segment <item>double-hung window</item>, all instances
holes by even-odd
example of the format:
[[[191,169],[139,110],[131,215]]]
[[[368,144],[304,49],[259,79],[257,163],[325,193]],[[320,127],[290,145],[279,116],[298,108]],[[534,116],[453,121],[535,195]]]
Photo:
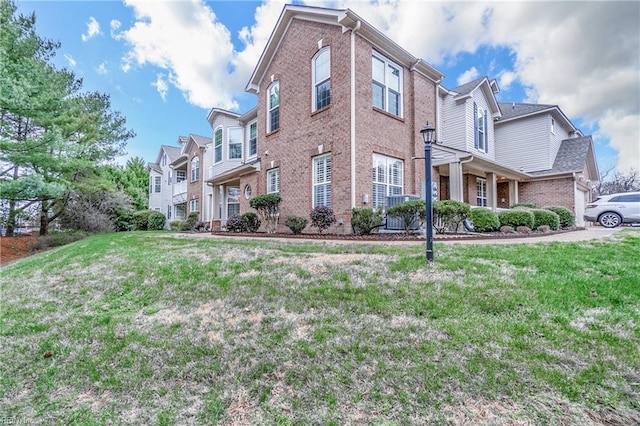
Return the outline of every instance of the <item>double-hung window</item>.
[[[162,166],[166,166],[167,162],[167,157],[166,153],[163,153],[162,158]]]
[[[486,152],[488,152],[488,139],[487,118],[488,114],[486,110],[482,110],[476,103],[473,104],[474,110],[474,147],[479,150]]]
[[[196,212],[200,211],[197,209],[199,208],[198,203],[198,199],[191,199],[189,205],[189,211],[192,212]]]
[[[223,132],[222,128],[220,128],[215,131],[214,138],[214,163],[218,163],[222,161],[222,152],[223,136]]]
[[[280,102],[279,97],[279,82],[275,81],[269,88],[267,92],[268,105],[267,120],[267,130],[269,133],[274,131],[279,128],[279,106]]]
[[[272,169],[267,172],[267,194],[275,194],[279,193],[280,170],[278,168]]]
[[[313,95],[313,111],[315,111],[330,105],[330,51],[329,47],[325,47],[318,52],[314,57],[312,61]]]
[[[257,124],[258,123],[254,122],[250,124],[249,129],[249,156],[255,156],[257,153]]]
[[[487,205],[487,183],[486,179],[482,178],[476,178],[476,189],[477,195],[476,204],[477,206],[486,207]]]
[[[329,154],[314,158],[313,163],[313,207],[324,206],[331,207],[331,176],[332,172],[331,155]]]
[[[197,181],[199,178],[199,156],[198,158],[197,156],[192,159],[191,164],[191,181]]]
[[[242,128],[236,127],[238,128],[229,128],[227,134],[228,132],[228,155],[229,159],[242,159],[242,139],[243,135]]]
[[[156,176],[155,179],[155,191],[156,193],[160,193],[161,191],[161,185],[162,177],[160,176]]]
[[[373,106],[402,118],[402,68],[383,57],[375,53],[372,55],[372,98]]]
[[[232,216],[240,214],[240,206],[239,202],[240,196],[240,187],[234,186],[230,186],[232,187],[227,187],[227,218],[231,218]]]
[[[176,170],[176,183],[179,183],[186,180],[186,171],[184,170]]]
[[[386,197],[394,195],[402,195],[403,189],[403,162],[398,159],[377,154],[373,154],[373,168],[372,172],[373,182],[373,208],[385,207]]]

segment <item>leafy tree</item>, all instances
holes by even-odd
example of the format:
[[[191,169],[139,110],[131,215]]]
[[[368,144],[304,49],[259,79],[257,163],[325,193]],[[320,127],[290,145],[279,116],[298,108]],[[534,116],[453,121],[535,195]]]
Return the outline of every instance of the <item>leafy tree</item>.
[[[281,202],[281,197],[277,194],[264,194],[252,198],[249,203],[251,208],[255,209],[263,222],[265,223],[267,233],[275,233],[277,229],[277,223],[279,215],[279,206]]]
[[[49,63],[60,44],[40,38],[35,31],[35,16],[16,15],[16,6],[12,1],[2,0],[0,4],[0,22],[2,29],[0,44],[0,189],[2,199],[8,200],[7,233],[11,235],[16,216],[33,205],[39,205],[40,235],[47,234],[49,224],[63,212],[72,192],[86,179],[96,178],[95,170],[122,153],[126,141],[135,135],[125,127],[126,120],[117,112],[111,111],[109,95],[97,93],[80,93],[82,82],[67,70],[59,70]]]

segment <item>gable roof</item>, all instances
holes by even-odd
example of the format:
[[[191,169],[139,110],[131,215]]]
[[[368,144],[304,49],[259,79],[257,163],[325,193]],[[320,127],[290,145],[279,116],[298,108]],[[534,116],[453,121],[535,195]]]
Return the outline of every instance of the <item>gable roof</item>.
[[[497,125],[510,121],[545,113],[552,115],[556,120],[571,132],[575,132],[580,137],[584,136],[580,130],[576,128],[573,124],[557,105],[552,105],[508,102],[504,103],[500,102],[499,105],[502,115],[500,119],[494,123]]]
[[[547,170],[529,172],[529,174],[536,177],[540,176],[560,174],[568,173],[581,172],[586,168],[591,169],[589,173],[598,176],[597,166],[595,162],[592,137],[590,136],[583,136],[577,138],[567,139],[563,140],[557,153],[552,168]]]
[[[334,9],[287,4],[283,8],[282,12],[250,78],[245,90],[252,93],[257,93],[267,70],[289,26],[294,19],[298,19],[324,23],[331,25],[341,26],[344,32],[350,30],[367,40],[382,53],[409,69],[422,74],[438,84],[445,75],[421,59],[415,57],[349,9]]]
[[[155,164],[157,164],[159,168],[160,166],[163,153],[166,153],[168,159],[167,163],[171,163],[179,157],[181,152],[181,148],[167,145],[161,145]]]
[[[219,108],[217,108],[213,107],[210,111],[207,116],[207,120],[212,127],[217,115],[225,115],[236,119],[241,115],[239,114],[234,112]]]
[[[148,162],[147,167],[150,172],[152,170],[161,174],[163,173],[163,172],[159,164],[155,163],[149,163]]]
[[[481,90],[488,102],[492,112],[496,114],[499,117],[501,113],[500,107],[495,95],[498,90],[497,83],[495,80],[491,81],[485,76],[469,82],[452,89],[448,90],[448,93],[454,95],[454,99],[457,101],[461,101],[472,96],[474,91]]]

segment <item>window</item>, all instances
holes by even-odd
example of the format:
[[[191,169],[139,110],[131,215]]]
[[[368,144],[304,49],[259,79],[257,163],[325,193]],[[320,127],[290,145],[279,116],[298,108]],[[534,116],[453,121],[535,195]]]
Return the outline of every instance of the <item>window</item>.
[[[227,187],[227,218],[231,218],[232,216],[240,214],[240,203],[239,205],[240,187]]]
[[[331,155],[325,155],[313,159],[313,207],[322,206],[331,207]]]
[[[166,153],[163,153],[162,158],[162,166],[166,166],[167,162],[167,157]]]
[[[312,61],[313,95],[313,112],[326,106],[330,105],[330,50],[328,46],[319,51],[314,57]]]
[[[156,176],[155,179],[155,191],[156,193],[160,193],[161,191],[161,185],[162,177],[160,176]]]
[[[372,94],[373,106],[402,118],[402,69],[386,59],[374,53],[372,60]]]
[[[176,183],[179,183],[186,180],[186,171],[184,170],[176,170]]]
[[[551,126],[550,130],[552,134],[555,134],[555,122],[554,118],[551,118]]]
[[[488,153],[487,110],[481,110],[475,103],[473,104],[474,110],[474,147]]]
[[[198,212],[198,199],[191,199],[189,205],[189,211],[192,212]]]
[[[228,131],[228,150],[229,148],[228,157],[230,159],[242,159],[242,141],[243,133],[241,128],[229,128]]]
[[[280,178],[279,174],[279,169],[272,169],[267,172],[267,193],[270,194],[275,193],[279,193],[279,178]]]
[[[181,220],[185,218],[186,216],[186,203],[182,204],[180,204],[175,206],[175,217],[177,220]]]
[[[167,215],[166,215],[168,220],[170,220],[172,215],[172,207],[171,205],[167,205]]]
[[[257,153],[257,122],[256,124],[255,122],[250,124],[249,131],[249,156],[255,156]]]
[[[384,207],[387,196],[396,195],[402,195],[403,189],[403,162],[397,159],[376,154],[373,154],[373,208]]]
[[[197,156],[192,159],[191,164],[191,181],[197,181],[199,178],[199,156],[198,158]]]
[[[149,176],[149,192],[150,194],[153,193],[153,177],[151,176]]]
[[[272,132],[278,129],[279,127],[279,82],[275,81],[269,88],[267,92],[268,104],[267,131]]]
[[[170,170],[168,174],[168,185],[171,185],[172,183],[172,171]]]
[[[487,207],[487,184],[486,179],[482,178],[476,178],[476,184],[477,196],[476,205],[478,206]]]
[[[223,134],[222,128],[220,128],[215,131],[214,138],[214,163],[218,163],[222,161],[222,145],[223,137],[222,132]]]

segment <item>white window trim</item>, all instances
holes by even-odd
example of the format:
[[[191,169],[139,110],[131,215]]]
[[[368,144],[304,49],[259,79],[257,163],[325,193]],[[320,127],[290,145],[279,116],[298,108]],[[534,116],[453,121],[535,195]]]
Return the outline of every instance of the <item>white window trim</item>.
[[[197,182],[200,178],[200,164],[199,158],[198,156],[194,156],[191,160],[190,164],[191,170],[190,176],[191,178],[191,182]],[[195,161],[196,164],[197,162],[197,166],[195,169],[193,166]],[[198,172],[196,173],[195,174],[195,179],[194,176],[194,170]]]
[[[243,157],[243,146],[242,142],[243,136],[241,127],[231,127],[227,129],[227,160],[241,160]],[[237,131],[239,135],[239,139],[235,145],[240,145],[240,157],[234,158],[231,157],[231,135],[233,130]]]
[[[279,168],[275,168],[267,171],[267,194],[279,194],[280,186],[280,170]],[[275,173],[275,184],[274,182],[275,190],[272,186],[271,183],[272,177]]]
[[[195,211],[198,212],[199,212],[198,199],[191,199],[189,203],[189,211],[190,213]],[[193,208],[194,206],[195,204],[195,209]]]
[[[329,98],[329,104],[317,109],[317,87],[327,81],[331,84],[331,56],[330,47],[326,46],[318,51],[314,56],[311,63],[312,65],[312,112],[328,107],[331,103]],[[319,58],[319,57],[325,53],[329,54],[329,72],[327,77],[321,81],[316,81],[316,62]]]
[[[374,176],[372,176],[372,207],[385,207],[386,197],[391,196],[391,188],[400,188],[400,194],[403,194],[404,182],[404,161],[398,158],[388,156],[380,154],[374,153],[372,160],[372,168],[373,168],[382,161],[384,164],[385,181],[373,180]],[[392,183],[390,169],[391,163],[399,161],[401,165],[401,180],[400,184]],[[385,198],[382,203],[376,204],[375,199],[375,191],[373,191],[373,184],[384,185],[385,189]]]
[[[278,116],[279,118],[280,114],[279,109],[281,104],[280,100],[279,85],[279,81],[275,81],[267,88],[267,110],[266,123],[267,133],[274,132],[280,128],[280,119],[278,118],[278,127],[276,128],[272,128],[271,117],[271,112],[276,109],[278,109]],[[275,107],[271,108],[270,103],[270,92],[274,87],[278,87],[278,103]]]
[[[478,177],[476,179],[476,205],[480,207],[487,207],[487,179]]]
[[[312,209],[321,204],[319,204],[317,204],[315,187],[328,185],[329,194],[328,199],[328,204],[322,204],[330,208],[332,204],[331,194],[332,168],[332,163],[331,154],[327,154],[313,158],[313,173],[312,196]],[[328,178],[322,181],[318,181],[318,163],[322,161],[328,161]]]
[[[385,71],[384,74],[386,81],[382,82],[373,79],[373,64],[372,67],[372,82],[376,81],[384,86],[384,108],[381,109],[392,115],[403,118],[403,102],[404,98],[403,87],[403,67],[385,57],[377,52],[374,51],[372,56],[383,62]],[[389,92],[390,90],[388,82],[388,73],[390,67],[398,69],[399,73],[399,114],[396,114],[390,111]]]
[[[252,120],[254,121],[249,122],[247,126],[248,131],[247,132],[247,150],[248,156],[249,158],[256,157],[257,155],[257,120]],[[254,153],[251,153],[251,127],[255,125],[256,131],[256,149]]]
[[[224,155],[224,130],[222,126],[218,126],[214,131],[213,136],[213,156],[214,164],[217,164],[222,162],[224,158],[223,153]],[[216,135],[219,130],[221,132],[220,147],[220,158],[221,159],[217,160],[216,155]]]

